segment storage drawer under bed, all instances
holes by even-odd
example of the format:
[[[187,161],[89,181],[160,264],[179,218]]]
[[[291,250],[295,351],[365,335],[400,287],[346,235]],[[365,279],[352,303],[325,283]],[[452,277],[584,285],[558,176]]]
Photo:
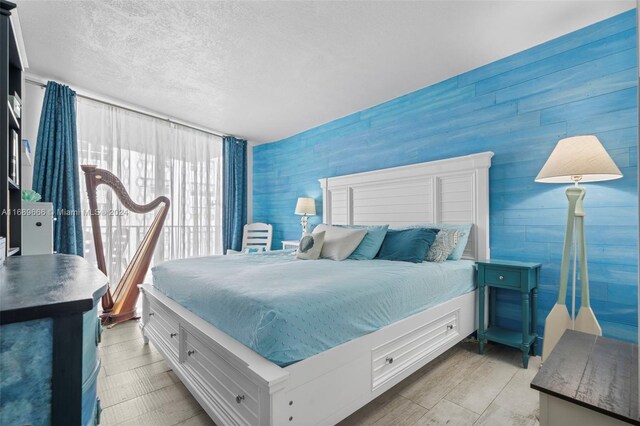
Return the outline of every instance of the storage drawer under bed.
[[[180,329],[178,319],[166,309],[155,302],[150,302],[148,317],[146,318],[145,325],[149,332],[156,334],[161,340],[163,344],[171,353],[176,358],[178,358],[180,337]]]
[[[221,405],[220,416],[226,419],[225,424],[256,425],[260,423],[260,409],[259,398],[260,392],[258,386],[241,373],[227,361],[193,335],[183,329],[183,347],[181,357],[181,362],[185,373],[189,375],[201,397],[207,399],[211,405]]]
[[[372,350],[372,390],[376,389],[404,371],[408,366],[419,361],[459,336],[459,311],[455,310],[429,323],[415,329]]]

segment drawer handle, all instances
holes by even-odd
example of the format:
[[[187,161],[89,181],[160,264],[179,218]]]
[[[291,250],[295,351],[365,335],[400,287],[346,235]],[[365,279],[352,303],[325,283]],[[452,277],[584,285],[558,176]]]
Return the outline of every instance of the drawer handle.
[[[188,356],[193,356],[191,355],[195,354],[196,351],[194,350],[189,350],[187,353]]]
[[[500,279],[498,280],[504,280],[504,276],[502,275],[501,274],[498,278]]]
[[[98,319],[96,322],[96,328],[95,345],[98,346],[98,345],[101,341],[102,327],[101,323]]]
[[[149,317],[154,316],[154,312],[149,312],[148,316],[149,314]]]
[[[172,338],[178,335],[178,333],[170,333],[170,337]]]
[[[447,327],[448,330],[452,330],[454,328],[453,324],[448,324]]]
[[[95,419],[96,425],[99,425],[102,411],[101,402],[100,398],[96,398],[96,406]]]
[[[236,398],[235,397],[237,403],[239,404],[245,399],[245,395],[244,394],[242,395],[237,395]]]
[[[385,361],[386,364],[392,364],[394,360],[393,357],[387,357]]]

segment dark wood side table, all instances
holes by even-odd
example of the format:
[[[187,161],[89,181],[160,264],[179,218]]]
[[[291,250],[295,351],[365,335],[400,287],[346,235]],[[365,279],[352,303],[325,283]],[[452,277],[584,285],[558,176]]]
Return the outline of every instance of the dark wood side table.
[[[540,391],[540,426],[562,425],[569,426],[640,424],[638,408],[638,345],[613,339],[567,329],[531,383],[531,388]]]
[[[536,263],[496,260],[476,262],[478,270],[479,305],[478,309],[479,315],[478,336],[480,353],[484,353],[484,341],[488,340],[520,349],[522,353],[523,368],[528,368],[528,361],[530,352],[535,353],[537,336],[536,328],[537,318],[536,312],[537,308],[537,290],[541,265]],[[517,291],[521,292],[521,311],[522,327],[521,331],[510,330],[496,326],[495,312],[496,302],[495,293],[490,287]],[[485,294],[489,290],[489,316],[488,326],[485,330]]]

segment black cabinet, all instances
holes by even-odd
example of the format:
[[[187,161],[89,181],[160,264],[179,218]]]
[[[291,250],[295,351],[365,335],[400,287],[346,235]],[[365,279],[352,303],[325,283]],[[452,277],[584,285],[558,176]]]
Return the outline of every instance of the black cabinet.
[[[6,256],[19,254],[21,243],[21,198],[20,181],[22,138],[22,111],[16,105],[23,96],[23,67],[15,31],[11,22],[11,11],[15,8],[15,4],[4,0],[0,0],[0,128],[0,186],[3,196],[0,196],[0,237],[5,237]]]

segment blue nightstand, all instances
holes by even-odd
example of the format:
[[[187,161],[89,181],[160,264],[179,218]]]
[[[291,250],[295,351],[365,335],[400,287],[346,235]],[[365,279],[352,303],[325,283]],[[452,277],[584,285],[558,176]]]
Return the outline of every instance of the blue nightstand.
[[[478,271],[479,307],[478,305],[479,319],[478,337],[480,354],[484,352],[484,340],[492,341],[520,349],[522,353],[523,368],[528,368],[528,359],[531,349],[535,354],[537,335],[536,329],[537,291],[541,264],[525,262],[492,260],[493,261],[476,261]],[[488,287],[519,291],[521,295],[521,308],[522,328],[520,332],[501,328],[496,325],[495,314],[496,299],[494,291],[489,291],[489,316],[488,327],[484,329],[485,315],[485,293]]]

